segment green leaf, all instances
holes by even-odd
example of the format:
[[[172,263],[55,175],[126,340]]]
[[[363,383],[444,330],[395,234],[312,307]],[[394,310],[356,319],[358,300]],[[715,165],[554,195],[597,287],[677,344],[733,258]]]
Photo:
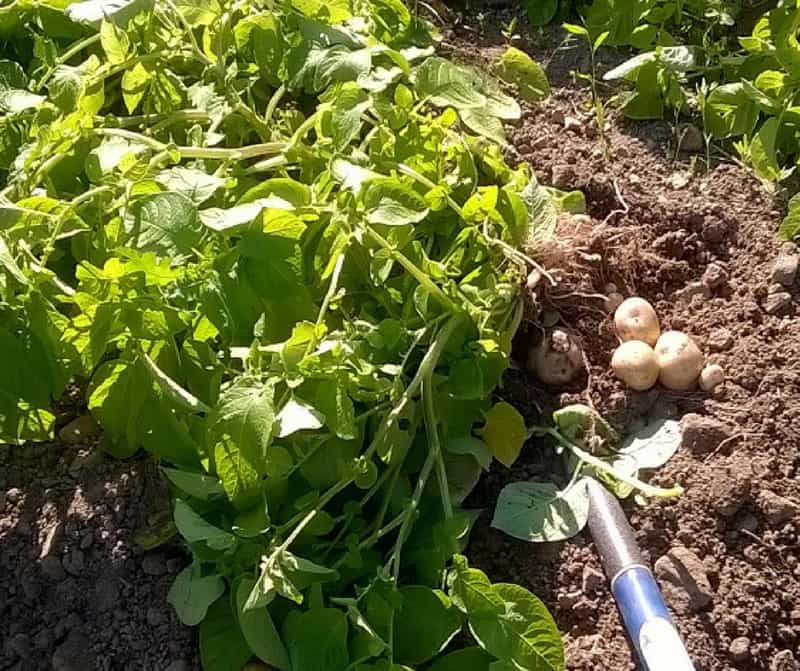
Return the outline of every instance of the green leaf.
[[[486,443],[478,438],[471,436],[462,436],[448,440],[443,447],[446,452],[459,455],[471,455],[476,459],[483,469],[488,470],[492,459],[492,456]]]
[[[203,225],[217,232],[236,233],[237,229],[251,224],[265,209],[288,210],[295,209],[290,203],[275,195],[266,198],[255,200],[244,204],[240,204],[227,209],[217,208],[208,208],[199,212],[199,216]]]
[[[749,149],[750,161],[756,174],[763,179],[769,181],[779,181],[783,175],[778,159],[776,143],[780,123],[777,118],[769,118],[764,122],[750,142]]]
[[[418,93],[422,96],[429,96],[430,101],[433,105],[441,107],[451,106],[460,109],[470,109],[479,108],[485,105],[487,101],[485,96],[476,89],[474,79],[467,70],[439,57],[430,57],[414,70],[415,82]]]
[[[191,199],[196,205],[200,205],[209,199],[221,188],[225,185],[226,180],[213,174],[209,174],[201,170],[179,166],[175,166],[157,173],[154,179],[169,191],[179,193]]]
[[[345,613],[333,608],[321,608],[305,612],[295,610],[289,613],[283,625],[283,638],[289,653],[292,669],[298,671],[344,671],[350,661],[347,644],[348,624]]]
[[[424,198],[415,191],[396,178],[381,178],[372,180],[366,186],[363,199],[367,214],[367,221],[372,224],[379,224],[391,226],[399,226],[418,223],[425,219],[428,213]]]
[[[497,403],[487,412],[485,417],[486,423],[481,432],[481,436],[492,454],[498,461],[507,467],[511,467],[516,460],[527,438],[527,431],[523,418],[515,408],[506,402],[502,401]]]
[[[548,97],[550,93],[550,85],[544,69],[526,53],[514,47],[508,47],[497,63],[496,71],[500,78],[516,87],[521,98],[531,104],[538,102]]]
[[[122,92],[124,102],[129,113],[133,113],[137,108],[148,91],[153,75],[140,61],[129,69],[126,69],[122,78]]]
[[[620,448],[619,452],[633,459],[639,469],[654,469],[663,465],[674,455],[681,443],[681,434],[680,423],[674,420],[664,419],[650,424],[636,434],[627,439]]]
[[[459,116],[467,127],[477,134],[490,139],[505,146],[506,142],[505,131],[501,120],[495,116],[481,110],[469,109],[459,111]]]
[[[526,0],[524,4],[530,23],[534,26],[544,26],[551,22],[557,13],[559,4],[558,0]]]
[[[800,194],[796,194],[790,200],[788,204],[788,211],[786,216],[782,223],[779,233],[781,239],[791,241],[800,235]]]
[[[119,28],[113,23],[109,21],[103,21],[99,29],[101,44],[109,62],[115,64],[124,62],[130,56],[130,42],[127,33]]]
[[[274,380],[264,383],[254,378],[242,377],[222,393],[214,413],[210,418],[212,430],[215,435],[227,438],[227,442],[238,451],[238,456],[248,464],[248,469],[261,474],[265,473],[268,460],[268,449],[272,439],[274,426],[276,419],[273,406]]]
[[[203,500],[209,500],[215,497],[226,495],[220,482],[217,478],[204,474],[175,469],[162,466],[161,470],[174,485],[190,496]]]
[[[581,404],[571,404],[553,412],[553,421],[559,432],[568,440],[588,449],[592,448],[587,444],[591,438],[596,437],[600,438],[608,445],[614,446],[619,441],[619,436],[614,430],[598,412],[588,406]]]
[[[181,571],[176,577],[167,596],[167,600],[173,607],[182,623],[188,626],[196,626],[205,618],[209,607],[225,592],[225,584],[223,579],[218,575],[203,576],[199,564],[193,563]]]
[[[469,647],[448,654],[436,660],[426,671],[490,671],[490,664],[495,659],[478,647]]]
[[[277,437],[282,438],[289,436],[298,431],[319,429],[325,423],[325,417],[320,413],[311,405],[300,399],[294,397],[289,399],[278,414],[277,419],[278,424]]]
[[[16,262],[7,244],[4,239],[0,236],[0,265],[16,280],[23,285],[28,285],[28,280]]]
[[[548,482],[518,482],[507,485],[502,489],[498,498],[492,522],[492,526],[516,538],[532,542],[549,542],[558,541],[573,537],[583,529],[588,519],[589,503],[584,481],[580,480],[565,491]]]
[[[194,413],[207,412],[211,412],[211,408],[183,388],[163,371],[158,366],[146,353],[141,357],[146,369],[168,398],[179,408]]]
[[[264,607],[245,610],[244,606],[256,583],[253,579],[243,578],[239,583],[236,593],[237,614],[240,628],[252,652],[265,663],[281,671],[290,671],[290,665],[288,653],[282,641],[268,610]]]
[[[181,534],[188,543],[205,542],[212,550],[228,550],[236,544],[236,537],[229,533],[209,523],[182,500],[176,498],[174,509],[174,521]]]
[[[465,614],[472,617],[500,615],[505,612],[505,602],[494,590],[492,584],[485,573],[477,569],[469,568],[466,558],[460,555],[456,555],[453,562],[455,567],[449,572],[447,582],[449,595],[454,605]]]
[[[0,86],[0,112],[7,114],[14,114],[38,107],[45,100],[44,96],[35,94],[23,89],[16,89]]]
[[[521,586],[502,583],[493,586],[495,592],[505,603],[505,613],[498,616],[491,615],[487,616],[470,617],[470,628],[475,638],[486,651],[502,660],[512,660],[522,668],[532,671],[563,671],[565,667],[564,653],[560,635],[554,621],[541,601]]]
[[[394,656],[401,664],[421,664],[431,659],[444,649],[461,628],[460,620],[448,597],[441,592],[424,586],[412,585],[400,588],[399,592],[402,598],[402,605],[394,620]]]
[[[145,252],[154,252],[159,255],[169,257],[177,263],[191,255],[194,246],[199,243],[202,232],[198,219],[195,204],[187,197],[179,193],[166,192],[147,196],[136,203],[134,210],[134,235],[136,249]]]
[[[315,405],[325,417],[325,422],[336,436],[344,440],[352,440],[356,438],[355,412],[353,403],[348,394],[345,381],[341,378],[322,381],[317,388]]]
[[[734,83],[719,86],[713,89],[706,98],[702,107],[705,130],[716,138],[723,138],[750,134],[754,129],[759,117],[759,110],[757,104],[748,95],[741,83]]]
[[[200,656],[204,671],[240,671],[244,665],[251,657],[251,652],[237,622],[228,598],[219,598],[209,609],[205,619],[200,623],[199,632]]]

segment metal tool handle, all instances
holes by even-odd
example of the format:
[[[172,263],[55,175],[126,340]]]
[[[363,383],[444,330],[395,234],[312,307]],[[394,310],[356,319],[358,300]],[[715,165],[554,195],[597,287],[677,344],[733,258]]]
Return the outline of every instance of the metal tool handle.
[[[694,666],[679,635],[653,575],[644,562],[629,523],[617,499],[599,482],[589,478],[587,486],[590,502],[589,526],[627,632],[648,671],[695,671]]]

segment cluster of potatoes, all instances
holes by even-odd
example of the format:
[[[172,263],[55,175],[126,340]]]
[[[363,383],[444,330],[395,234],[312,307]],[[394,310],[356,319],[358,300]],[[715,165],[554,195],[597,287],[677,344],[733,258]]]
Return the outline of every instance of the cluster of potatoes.
[[[611,365],[616,376],[632,389],[640,391],[648,390],[658,382],[668,389],[676,391],[689,391],[699,385],[702,390],[709,391],[724,381],[724,370],[717,364],[706,366],[703,354],[691,337],[681,331],[668,331],[661,333],[659,320],[653,307],[649,302],[639,297],[632,297],[623,301],[615,311],[614,320],[616,331],[621,343],[613,355]]]

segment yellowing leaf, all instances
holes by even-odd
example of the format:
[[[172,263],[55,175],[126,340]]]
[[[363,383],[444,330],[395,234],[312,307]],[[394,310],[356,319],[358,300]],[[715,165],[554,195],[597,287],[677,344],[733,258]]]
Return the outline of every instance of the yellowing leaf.
[[[523,418],[515,408],[506,402],[501,401],[493,406],[486,414],[486,424],[482,431],[482,437],[491,452],[503,465],[510,467],[517,459],[527,436],[527,432]]]

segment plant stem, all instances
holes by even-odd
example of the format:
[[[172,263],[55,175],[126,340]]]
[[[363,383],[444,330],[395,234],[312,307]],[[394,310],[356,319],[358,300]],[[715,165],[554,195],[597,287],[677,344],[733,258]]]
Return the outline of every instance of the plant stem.
[[[36,86],[36,90],[41,90],[49,81],[53,75],[57,66],[62,65],[68,61],[74,56],[84,49],[93,45],[100,41],[100,34],[97,33],[79,41],[68,49],[55,61],[56,67],[52,67],[47,70]]]
[[[424,421],[429,444],[429,450],[435,454],[435,460],[440,493],[445,518],[450,519],[453,515],[453,508],[449,490],[449,485],[438,433],[437,420],[434,404],[432,379],[433,371],[423,380],[422,389],[422,399],[424,407]]]
[[[276,110],[286,91],[285,87],[282,83],[277,90],[274,92],[269,101],[265,110],[264,119],[264,124],[268,127]]]
[[[441,305],[454,314],[459,314],[463,312],[461,308],[445,294],[441,288],[437,285],[420,269],[409,259],[399,251],[394,248],[391,244],[371,227],[365,225],[364,229],[368,235],[382,247],[420,283]]]
[[[654,486],[644,482],[635,477],[620,473],[609,464],[580,448],[565,438],[554,427],[533,427],[534,431],[549,435],[554,438],[563,446],[567,448],[580,460],[600,471],[610,475],[636,489],[646,496],[657,498],[672,498],[680,496],[684,493],[684,489],[679,485],[666,489]]]

